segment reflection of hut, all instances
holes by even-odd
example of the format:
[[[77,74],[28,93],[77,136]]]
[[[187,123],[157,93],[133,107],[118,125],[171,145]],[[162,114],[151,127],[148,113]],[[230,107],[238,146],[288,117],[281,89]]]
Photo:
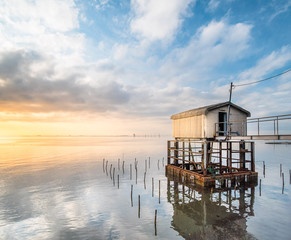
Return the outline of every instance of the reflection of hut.
[[[190,186],[180,183],[175,180],[168,177],[168,201],[172,203],[174,212],[173,215],[172,226],[180,235],[186,239],[253,239],[253,237],[247,232],[246,217],[254,215],[253,209],[254,199],[254,187],[247,188],[242,186],[236,189],[213,189],[213,191],[201,188]]]
[[[179,113],[171,116],[171,118],[173,121],[173,138],[192,138],[199,139],[212,138],[217,135],[225,136],[227,131],[227,114],[228,110],[229,102],[225,102],[223,103],[215,104],[194,109]],[[231,128],[231,134],[234,135],[245,136],[247,133],[246,125],[244,124],[247,118],[251,116],[250,112],[230,102],[230,117],[229,121],[233,122]],[[235,121],[238,124],[234,124]]]

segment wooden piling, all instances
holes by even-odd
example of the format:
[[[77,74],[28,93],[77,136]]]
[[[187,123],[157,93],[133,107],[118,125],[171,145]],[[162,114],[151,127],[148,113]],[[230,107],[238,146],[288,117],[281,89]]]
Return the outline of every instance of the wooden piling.
[[[280,164],[280,176],[282,176],[282,164]]]
[[[133,185],[131,185],[131,207],[133,207]]]
[[[261,196],[261,180],[260,178],[259,191],[259,196]]]
[[[137,166],[136,168],[136,185],[137,183],[137,179],[138,175]]]
[[[112,163],[110,166],[110,177],[112,180]]]
[[[157,164],[158,166],[158,171],[159,169],[159,161],[160,161],[159,159]]]
[[[282,171],[282,194],[284,194],[284,173]]]
[[[146,189],[146,172],[144,172],[144,189]]]
[[[106,161],[106,174],[108,175],[107,167],[108,165],[108,161]]]
[[[115,186],[115,168],[113,168],[113,183]]]
[[[162,162],[163,168],[164,166],[164,158],[163,156]]]
[[[263,161],[263,174],[265,178],[265,161]]]
[[[119,189],[119,173],[117,177],[118,177],[117,180],[118,178],[118,189]]]
[[[145,173],[147,170],[147,160],[145,160]]]
[[[150,168],[150,156],[149,158],[149,170]]]
[[[120,159],[118,157],[118,170],[120,170]]]
[[[140,218],[140,195],[138,195],[138,218]]]
[[[130,180],[132,180],[132,164],[130,164]]]
[[[123,168],[123,175],[124,173],[124,165],[125,161],[123,161],[122,170]]]
[[[291,169],[289,169],[289,184],[291,184]]]
[[[155,236],[157,236],[157,210],[156,208],[155,213],[154,224],[155,232]]]

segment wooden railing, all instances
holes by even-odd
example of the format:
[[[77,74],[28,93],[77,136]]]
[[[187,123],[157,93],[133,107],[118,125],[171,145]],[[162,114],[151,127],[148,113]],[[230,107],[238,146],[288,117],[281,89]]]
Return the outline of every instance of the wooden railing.
[[[275,135],[273,136],[282,135],[291,135],[291,123],[290,126],[289,132],[288,132],[280,130],[280,123],[282,126],[282,121],[291,120],[291,114],[286,114],[284,115],[272,116],[256,118],[250,118],[246,120],[238,121],[233,121],[229,122],[230,134],[232,136],[237,136],[239,135],[244,136],[248,136],[247,130],[255,125],[255,130],[253,131],[255,132],[250,135],[255,135],[259,136],[264,135]],[[221,132],[223,136],[227,136],[227,130],[226,128],[223,132],[219,130],[219,125],[222,124],[227,124],[227,122],[218,122],[220,123],[215,123],[215,130],[216,136],[219,136]],[[262,128],[265,123],[266,126],[266,123],[271,123],[273,127],[268,126],[267,134],[266,130],[262,130]],[[239,131],[232,131],[232,129],[239,129]]]

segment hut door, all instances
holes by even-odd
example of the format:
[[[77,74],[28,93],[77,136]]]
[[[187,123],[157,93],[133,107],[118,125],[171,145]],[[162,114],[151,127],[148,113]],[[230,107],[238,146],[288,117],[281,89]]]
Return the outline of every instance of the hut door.
[[[227,126],[227,113],[225,112],[219,112],[219,136],[226,136]]]

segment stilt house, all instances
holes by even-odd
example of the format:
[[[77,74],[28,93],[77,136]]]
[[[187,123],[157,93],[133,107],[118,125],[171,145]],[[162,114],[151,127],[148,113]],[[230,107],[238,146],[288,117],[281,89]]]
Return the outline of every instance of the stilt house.
[[[214,138],[216,136],[226,136],[227,132],[227,121],[228,107],[230,104],[230,116],[229,120],[230,124],[230,134],[234,136],[247,136],[247,130],[246,123],[247,117],[251,116],[250,112],[246,110],[241,107],[229,102],[223,102],[225,103],[220,103],[202,107],[190,110],[170,116],[173,121],[173,137],[176,138],[208,139]]]

